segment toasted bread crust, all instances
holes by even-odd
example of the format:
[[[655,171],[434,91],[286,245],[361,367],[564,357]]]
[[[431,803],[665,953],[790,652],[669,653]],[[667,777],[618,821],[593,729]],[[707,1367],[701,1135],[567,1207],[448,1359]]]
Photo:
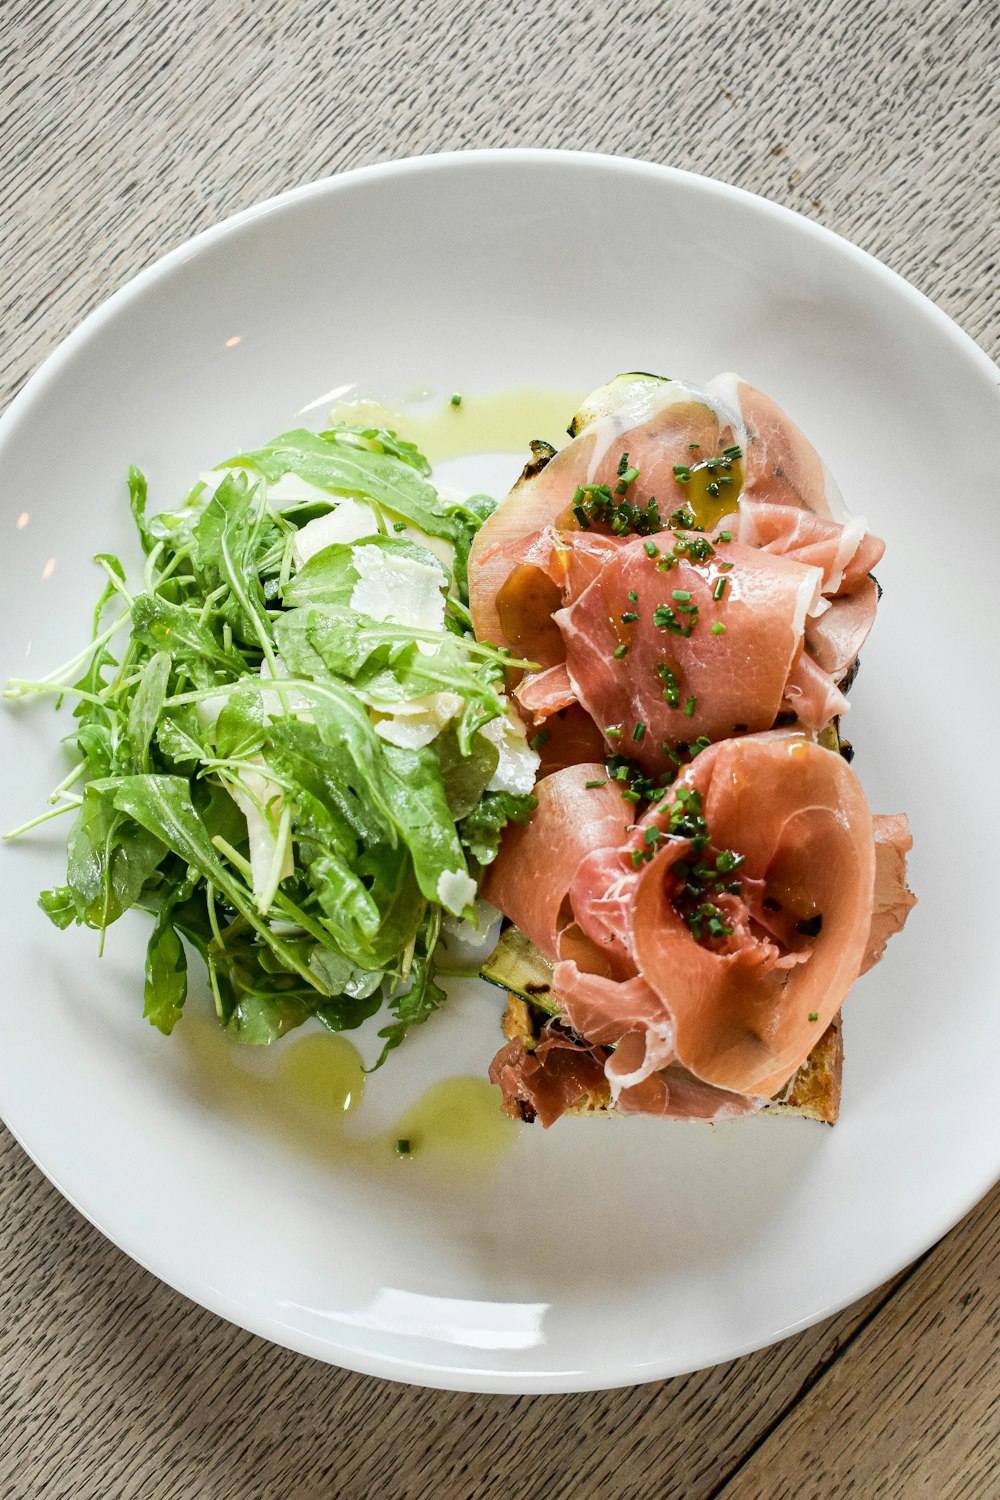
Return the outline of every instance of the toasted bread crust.
[[[842,1026],[839,1014],[816,1044],[806,1061],[790,1081],[779,1097],[765,1105],[762,1112],[798,1116],[834,1124],[839,1114],[843,1059]],[[520,1042],[527,1052],[534,1051],[540,1030],[547,1017],[515,993],[508,992],[508,1003],[503,1019],[503,1031],[508,1040]],[[567,1113],[574,1115],[616,1114],[610,1106],[610,1088],[606,1085],[576,1103]],[[516,1100],[504,1106],[513,1117],[523,1119]]]

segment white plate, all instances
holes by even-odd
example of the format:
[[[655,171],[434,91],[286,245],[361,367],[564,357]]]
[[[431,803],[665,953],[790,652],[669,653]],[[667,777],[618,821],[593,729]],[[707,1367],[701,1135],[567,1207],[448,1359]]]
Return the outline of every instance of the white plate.
[[[916,839],[911,880],[921,899],[905,933],[847,1002],[844,1108],[836,1129],[765,1118],[713,1129],[648,1122],[566,1121],[551,1133],[525,1127],[506,1156],[461,1174],[410,1163],[375,1172],[299,1149],[256,1108],[241,1111],[198,1065],[199,1049],[162,1039],[141,1021],[142,923],[113,928],[103,961],[89,932],[56,933],[33,904],[38,887],[59,880],[64,825],[0,855],[5,988],[0,1015],[0,1106],[13,1131],[59,1189],[129,1254],[206,1307],[281,1344],[358,1370],[425,1384],[507,1392],[580,1389],[643,1381],[703,1367],[773,1341],[847,1304],[898,1270],[951,1226],[989,1187],[1000,1169],[1000,1117],[994,1097],[1000,1030],[991,870],[1000,839],[996,792],[995,584],[991,560],[1000,551],[996,370],[946,317],[887,269],[811,222],[731,188],[656,166],[595,156],[515,151],[440,156],[370,168],[300,189],[242,214],[172,253],[104,305],[49,360],[0,422],[0,473],[6,546],[2,675],[45,671],[76,648],[96,586],[90,553],[128,547],[122,476],[130,460],[146,469],[156,500],[171,504],[201,467],[298,421],[322,422],[324,393],[349,381],[399,396],[419,382],[446,394],[528,384],[592,388],[620,369],[648,369],[700,379],[733,367],[775,396],[813,437],[852,505],[888,540],[882,612],[855,691],[850,726],[860,774],[876,811],[908,810]],[[498,1041],[496,993],[472,985],[376,1079],[370,1106],[384,1115],[443,1072],[482,1072]],[[59,774],[58,721],[39,707],[0,715],[3,827],[31,815]]]

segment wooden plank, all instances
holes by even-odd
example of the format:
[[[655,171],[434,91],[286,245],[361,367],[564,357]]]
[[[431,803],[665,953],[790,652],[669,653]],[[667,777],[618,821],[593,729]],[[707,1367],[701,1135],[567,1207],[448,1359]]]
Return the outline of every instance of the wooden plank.
[[[784,1422],[750,1456],[743,1467],[715,1493],[720,1500],[829,1500],[851,1496],[906,1500],[923,1495],[939,1500],[978,1500],[1000,1489],[1000,1186],[936,1250],[840,1356],[823,1371]]]

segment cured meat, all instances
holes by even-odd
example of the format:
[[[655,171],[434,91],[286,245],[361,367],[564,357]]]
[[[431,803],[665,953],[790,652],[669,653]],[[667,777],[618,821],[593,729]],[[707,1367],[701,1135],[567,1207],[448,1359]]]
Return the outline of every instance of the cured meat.
[[[874,622],[877,604],[877,586],[870,574],[885,552],[885,542],[867,532],[864,518],[852,518],[844,526],[790,506],[742,500],[735,530],[739,540],[745,544],[820,567],[824,575],[820,590],[825,599],[806,622],[806,647],[819,668],[839,682],[854,662]]]
[[[821,668],[811,656],[804,651],[798,657],[788,677],[782,699],[782,706],[793,713],[804,727],[817,732],[823,729],[831,720],[847,711],[849,704],[843,693],[838,689],[832,676]]]
[[[876,815],[873,819],[875,843],[875,876],[872,921],[862,971],[866,972],[880,961],[890,937],[901,930],[916,899],[906,884],[906,857],[913,843],[906,815]]]
[[[510,1113],[521,1112],[510,1103],[525,1104],[544,1127],[548,1127],[565,1113],[590,1098],[601,1095],[605,1089],[603,1058],[598,1050],[569,1037],[555,1027],[547,1027],[535,1048],[528,1050],[521,1039],[512,1039],[494,1058],[489,1069],[490,1081],[501,1088]]]
[[[750,499],[803,509],[829,519],[843,519],[844,509],[839,493],[816,450],[788,415],[768,396],[735,374],[725,373],[708,382],[708,389],[727,403],[739,416],[744,454],[744,476],[743,493]]]
[[[663,746],[771,728],[782,706],[793,667],[801,650],[806,617],[817,601],[822,570],[733,542],[702,563],[676,557],[669,572],[661,571],[638,537],[619,549],[574,603],[554,616],[566,643],[566,672],[579,700],[606,736],[609,747],[630,757],[649,774],[660,774],[670,762]],[[811,694],[792,683],[793,691],[807,702],[817,702],[816,683]]]
[[[558,931],[566,923],[561,920],[561,910],[573,877],[583,858],[593,850],[619,846],[632,822],[631,811],[616,783],[608,781],[601,763],[572,766],[541,779],[534,788],[538,804],[527,826],[507,825],[500,855],[488,869],[480,894],[511,918],[548,958],[555,958]],[[601,786],[588,788],[587,781],[600,781]]]
[[[716,743],[701,753],[636,825],[611,781],[594,788],[599,766],[576,767],[547,778],[538,787],[539,805],[528,826],[505,839],[485,893],[555,960],[551,985],[564,1023],[588,1050],[590,1079],[595,1048],[605,1048],[603,1076],[618,1109],[717,1119],[751,1109],[780,1091],[830,1024],[855,978],[880,956],[889,935],[899,929],[913,900],[905,886],[905,855],[910,841],[904,818],[873,819],[857,778],[843,759],[802,733],[775,731]]]
[[[520,650],[522,646],[508,635],[513,622],[525,614],[516,595],[527,588],[528,578],[522,573],[514,589],[508,587],[514,567],[534,568],[552,582],[544,560],[516,555],[512,550],[550,527],[570,534],[581,529],[571,502],[580,485],[617,485],[622,453],[640,473],[631,497],[639,508],[656,496],[664,519],[686,496],[674,473],[675,466],[690,465],[693,453],[711,456],[739,439],[732,415],[719,399],[679,381],[629,377],[605,389],[613,393],[601,414],[596,416],[539,471],[531,464],[509,495],[488,518],[474,539],[468,565],[470,611],[477,638]],[[553,663],[536,650],[532,658],[547,666]],[[536,603],[533,631],[537,627],[539,610]]]
[[[877,960],[914,902],[904,882],[909,835],[904,818],[875,819],[847,762],[814,738],[849,707],[843,693],[875,615],[883,543],[848,513],[813,446],[773,400],[731,374],[700,390],[651,377],[623,376],[588,399],[563,450],[530,468],[477,537],[469,565],[470,608],[477,634],[539,664],[515,688],[520,713],[538,734],[543,763],[537,809],[526,828],[510,826],[483,890],[553,962],[551,993],[561,1009],[540,1036],[513,1037],[490,1071],[510,1104],[519,1099],[546,1125],[568,1109],[601,1107],[680,1118],[719,1119],[750,1111],[781,1092],[827,1030],[853,981]]]
[[[529,674],[515,691],[515,697],[520,707],[533,723],[540,724],[578,701],[578,696],[564,663]]]
[[[841,682],[857,658],[874,624],[878,599],[878,586],[873,578],[866,578],[848,594],[835,597],[824,612],[816,618],[806,621],[806,641],[809,652],[816,664],[836,682]]]
[[[731,898],[745,910],[726,909],[726,926],[733,929],[724,942],[698,942],[674,899],[678,878],[670,872],[678,857],[675,844],[651,861],[639,876],[632,905],[631,944],[640,973],[666,1003],[674,1024],[677,1058],[702,1080],[741,1093],[771,1097],[798,1068],[835,1015],[861,969],[871,923],[875,866],[873,824],[860,784],[844,760],[803,736],[778,733],[724,742],[703,753],[684,774],[684,785],[698,793],[713,846],[742,853],[741,878],[762,882],[763,896]],[[779,937],[760,920],[767,906],[786,924]]]
[[[604,740],[592,719],[577,702],[545,718],[544,731],[536,742],[540,760],[539,776],[544,776],[573,765],[599,762],[604,753]]]

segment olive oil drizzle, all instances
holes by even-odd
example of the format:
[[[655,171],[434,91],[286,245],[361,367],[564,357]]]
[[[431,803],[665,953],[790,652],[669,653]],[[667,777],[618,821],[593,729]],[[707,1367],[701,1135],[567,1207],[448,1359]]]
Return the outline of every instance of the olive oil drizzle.
[[[203,1103],[268,1136],[283,1147],[322,1165],[391,1172],[413,1169],[486,1169],[515,1144],[519,1128],[503,1113],[500,1090],[483,1078],[459,1076],[437,1080],[388,1127],[367,1135],[358,1126],[367,1080],[360,1053],[344,1036],[311,1031],[277,1044],[277,1065],[263,1069],[274,1060],[232,1042],[213,1020],[187,1014],[175,1035],[186,1044],[187,1082]]]

